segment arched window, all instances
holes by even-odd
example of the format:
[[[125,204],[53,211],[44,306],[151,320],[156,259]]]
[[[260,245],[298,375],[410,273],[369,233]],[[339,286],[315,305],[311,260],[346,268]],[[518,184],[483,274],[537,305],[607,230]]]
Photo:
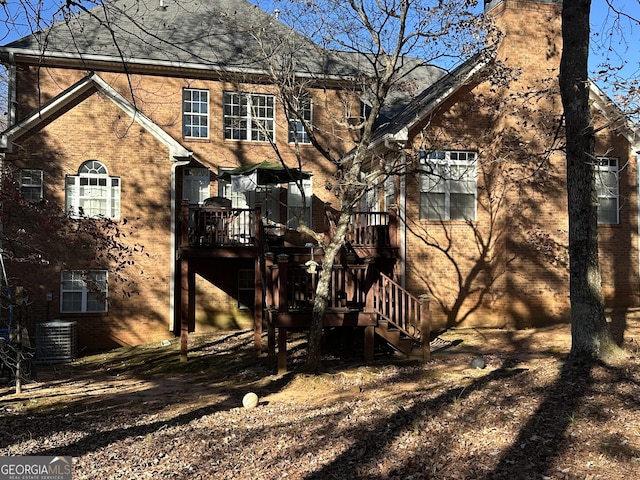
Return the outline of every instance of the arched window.
[[[90,160],[83,163],[78,170],[78,175],[67,175],[65,191],[66,195],[66,209],[69,214],[77,217],[81,216],[94,217],[102,216],[108,218],[116,219],[120,217],[120,177],[110,177],[104,164],[96,160]]]

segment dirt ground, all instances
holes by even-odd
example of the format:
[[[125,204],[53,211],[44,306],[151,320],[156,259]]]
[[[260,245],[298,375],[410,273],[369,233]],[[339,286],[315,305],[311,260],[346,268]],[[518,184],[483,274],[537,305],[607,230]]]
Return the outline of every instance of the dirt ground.
[[[434,338],[432,360],[425,364],[410,361],[380,348],[373,363],[365,364],[359,349],[327,349],[321,375],[304,374],[305,335],[293,333],[289,340],[289,373],[276,376],[270,368],[265,355],[255,355],[252,332],[241,331],[191,336],[189,362],[180,363],[177,340],[166,346],[154,344],[85,357],[64,365],[40,366],[37,381],[25,385],[21,394],[15,394],[11,385],[0,385],[0,455],[72,455],[74,479],[365,479],[640,479],[640,320],[629,316],[616,334],[632,357],[616,365],[575,365],[564,361],[570,347],[569,326],[519,331],[464,329],[446,331]],[[259,402],[256,408],[243,408],[242,399],[249,391],[258,394]],[[481,356],[486,368],[471,368],[473,359]]]

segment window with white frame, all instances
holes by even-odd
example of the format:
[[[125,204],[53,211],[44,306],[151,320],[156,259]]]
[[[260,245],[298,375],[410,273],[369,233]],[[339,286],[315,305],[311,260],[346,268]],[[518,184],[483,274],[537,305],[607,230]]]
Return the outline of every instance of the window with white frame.
[[[61,274],[61,312],[70,313],[106,312],[108,295],[107,270],[64,270]]]
[[[386,212],[392,206],[396,204],[395,195],[395,180],[393,176],[388,176],[384,182],[384,208]]]
[[[204,168],[195,168],[189,167],[184,169],[183,180],[183,199],[188,200],[190,204],[200,204],[206,199],[210,197],[210,173],[208,169]]]
[[[43,171],[35,169],[20,169],[20,191],[23,198],[30,202],[35,203],[40,202],[43,198]]]
[[[229,140],[268,141],[275,141],[275,100],[273,95],[224,92],[224,138]]]
[[[619,224],[619,166],[617,158],[605,157],[598,157],[596,162],[595,175],[596,188],[598,199],[598,206],[597,210],[598,216],[598,223],[603,224]]]
[[[476,220],[477,172],[477,153],[468,151],[422,151],[420,155],[420,218],[430,220]]]
[[[66,198],[65,203],[68,214],[72,216],[102,217],[116,219],[120,217],[120,195],[121,189],[120,178],[109,176],[105,165],[96,160],[89,160],[81,165],[78,171],[78,175],[67,175],[65,191]]]
[[[183,136],[186,138],[209,138],[209,90],[186,88],[183,91]]]
[[[301,217],[307,226],[312,226],[312,178],[301,180],[302,186],[302,192],[300,188],[300,182],[292,182],[288,184],[287,197],[287,228],[294,229],[299,227]]]
[[[305,123],[310,128],[312,124],[312,103],[310,98],[303,98],[297,102],[299,106],[298,113],[302,118],[302,120],[297,116],[293,114],[289,114],[289,130],[288,139],[289,143],[310,144],[310,141],[307,129],[305,129]]]

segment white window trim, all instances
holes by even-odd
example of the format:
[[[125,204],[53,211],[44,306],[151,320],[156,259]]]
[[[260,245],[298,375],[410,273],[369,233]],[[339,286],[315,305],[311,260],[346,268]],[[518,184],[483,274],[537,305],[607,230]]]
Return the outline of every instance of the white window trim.
[[[253,139],[253,135],[254,131],[253,124],[255,122],[262,124],[266,122],[271,122],[272,129],[266,132],[258,128],[256,131],[258,136],[270,136],[273,143],[276,143],[276,131],[275,127],[276,123],[275,104],[275,96],[270,94],[243,93],[237,92],[223,92],[223,136],[225,140],[236,141],[261,142],[269,142],[268,138]],[[255,110],[253,106],[253,100],[259,97],[272,100],[272,107],[273,113],[272,117],[263,117],[256,115],[254,116]],[[229,120],[233,122],[245,122],[246,126],[245,130],[247,134],[242,138],[236,138],[232,135],[228,135],[228,131],[232,133],[236,129],[226,126]],[[243,104],[241,99],[246,100],[246,115],[237,115],[227,114],[227,107],[233,105],[238,105],[238,109],[242,109]],[[228,104],[228,99],[234,102]]]
[[[451,150],[449,151],[443,151],[421,152],[420,165],[422,167],[430,164],[443,166],[447,168],[453,165],[465,167],[465,175],[473,177],[475,183],[474,198],[474,205],[473,218],[469,219],[465,219],[465,221],[477,221],[477,152],[462,150],[461,151]],[[431,175],[426,172],[420,172],[421,177],[419,188],[419,193],[420,197],[419,202],[419,217],[421,220],[434,221],[462,221],[462,219],[451,219],[451,184],[453,179],[449,178],[439,178],[438,183],[443,181],[443,191],[445,198],[445,218],[430,218],[427,216],[422,217],[422,200],[421,195],[430,193],[422,190],[422,176],[427,177]],[[472,158],[472,161],[468,158],[464,160],[452,159],[452,155],[458,155],[462,154]],[[461,177],[456,180],[457,182],[463,178]]]
[[[210,135],[210,104],[209,91],[205,89],[189,88],[183,88],[182,113],[182,130],[184,138],[195,139],[209,139]],[[188,112],[185,106],[190,105],[202,105],[206,104],[206,112],[194,111],[191,108]],[[206,101],[193,101],[193,92],[197,92],[201,95],[206,94]],[[194,135],[193,134],[194,129],[199,132],[204,127],[206,130],[206,136]],[[196,118],[201,119],[205,118],[205,125],[198,123],[196,124],[193,120]],[[190,92],[189,99],[185,99],[185,93]],[[189,129],[192,134],[187,135],[187,129]],[[187,125],[187,119],[191,120]]]
[[[286,224],[287,228],[293,229],[297,228],[299,224],[298,219],[298,214],[303,204],[303,199],[301,194],[304,193],[304,200],[306,207],[304,215],[307,226],[312,226],[313,216],[312,208],[313,194],[312,177],[301,180],[303,189],[303,192],[301,192],[297,182],[291,182],[288,184],[287,197],[287,220]]]
[[[23,198],[32,203],[37,203],[43,200],[43,171],[38,169],[22,169],[19,171],[20,177],[20,191]],[[25,189],[30,192],[29,195],[25,195]],[[33,192],[37,192],[34,199]]]
[[[600,173],[614,173],[616,180],[615,190],[611,189],[606,189],[600,188],[600,192],[598,192],[598,202],[602,199],[615,199],[616,205],[615,211],[616,215],[615,222],[602,222],[598,214],[598,224],[603,225],[618,225],[620,220],[619,217],[620,202],[619,191],[619,174],[620,170],[619,163],[619,159],[615,157],[597,157],[596,160],[595,172],[596,178],[596,186],[601,185],[600,177]]]
[[[63,313],[103,313],[108,311],[108,272],[105,270],[91,270],[87,271],[81,270],[62,270],[61,275],[60,300],[60,311]],[[99,310],[88,310],[89,295],[95,292],[88,286],[87,277],[97,275],[104,277],[93,281],[104,283],[104,289],[100,289],[100,294],[104,295],[104,308]],[[81,293],[81,310],[65,309],[64,296],[72,293]],[[65,282],[79,281],[81,276],[82,286],[79,288],[65,288]],[[71,279],[65,279],[65,275],[71,275]]]
[[[101,215],[106,218],[115,219],[120,219],[121,189],[121,182],[120,177],[115,177],[109,176],[106,167],[100,162],[96,160],[91,160],[81,164],[78,175],[67,175],[65,179],[65,201],[67,213],[73,218],[81,218],[79,210],[82,199],[89,198],[80,195],[81,184],[83,180],[90,181],[98,181],[101,179],[106,179],[106,197],[96,197],[94,198],[104,199],[106,204],[106,211],[97,215],[90,215],[86,212],[83,214],[90,217],[97,217]],[[82,170],[91,163],[91,174]],[[70,198],[69,188],[73,186],[73,198]],[[69,185],[71,181],[74,185]],[[101,173],[94,173],[97,171]]]
[[[305,129],[302,121],[294,115],[289,115],[289,120],[288,143],[296,143],[306,145],[311,144],[307,130]],[[313,115],[313,101],[309,98],[305,98],[302,106],[301,113],[306,123],[312,128],[313,122],[312,123]]]
[[[206,168],[188,167],[184,169],[183,180],[183,199],[188,200],[190,204],[200,204],[205,200],[210,197],[210,171]]]

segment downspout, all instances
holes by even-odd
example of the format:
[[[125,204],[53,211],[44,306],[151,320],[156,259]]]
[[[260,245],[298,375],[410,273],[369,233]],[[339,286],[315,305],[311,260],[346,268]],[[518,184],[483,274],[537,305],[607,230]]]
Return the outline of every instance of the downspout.
[[[13,52],[8,52],[8,61],[4,64],[7,68],[8,74],[7,97],[7,122],[6,129],[12,127],[16,122],[16,75],[16,66]],[[10,153],[12,150],[12,143],[6,134],[5,135],[0,136],[0,152]]]
[[[13,52],[9,52],[8,65],[8,97],[7,99],[8,103],[7,107],[8,109],[7,128],[11,127],[15,124],[16,120],[16,66]]]
[[[387,149],[399,151],[401,160],[401,171],[399,188],[398,209],[398,217],[399,221],[398,232],[398,243],[400,262],[398,276],[400,285],[404,288],[406,287],[406,192],[406,153],[405,149],[409,140],[409,134],[407,126],[395,133],[385,136],[384,140],[384,144]]]
[[[399,221],[398,232],[399,254],[401,259],[399,276],[400,280],[400,285],[404,288],[406,288],[406,154],[404,150],[401,152],[402,164],[399,186],[400,189],[398,201],[398,213]]]
[[[171,332],[175,332],[175,294],[175,278],[177,257],[177,253],[176,249],[177,245],[176,232],[177,209],[176,190],[176,172],[177,168],[185,166],[189,164],[191,159],[186,160],[174,160],[171,169],[171,248],[170,284],[170,317],[170,323],[169,327]],[[176,157],[171,156],[172,160]]]

